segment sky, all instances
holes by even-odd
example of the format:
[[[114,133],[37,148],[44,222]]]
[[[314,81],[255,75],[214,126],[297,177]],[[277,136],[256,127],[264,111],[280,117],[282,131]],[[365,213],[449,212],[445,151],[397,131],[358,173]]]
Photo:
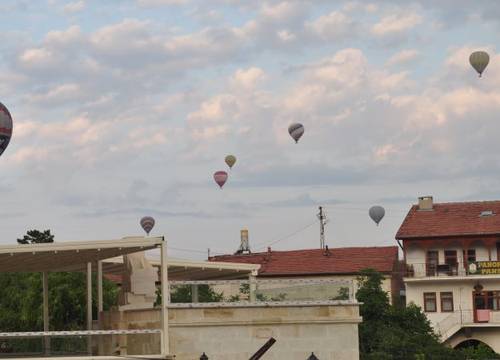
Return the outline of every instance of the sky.
[[[14,128],[10,145],[0,158],[1,226],[0,244],[12,244],[29,229],[51,230],[57,241],[112,239],[143,234],[138,219],[149,214],[157,220],[151,235],[166,236],[171,256],[198,259],[206,258],[208,247],[215,254],[235,252],[239,244],[239,229],[248,228],[251,250],[317,248],[319,244],[318,206],[324,206],[327,215],[326,242],[330,247],[395,245],[394,235],[411,205],[422,195],[433,195],[436,202],[500,199],[500,36],[500,3],[495,0],[346,1],[134,0],[2,0],[0,7],[0,100],[13,114]],[[477,49],[489,52],[491,61],[481,79],[468,63],[469,54]],[[223,158],[233,153],[238,159],[222,191],[211,178],[215,171],[227,169]],[[367,216],[371,205],[384,205],[387,214],[378,227]],[[303,124],[306,132],[297,145],[288,135],[288,126],[296,121]]]

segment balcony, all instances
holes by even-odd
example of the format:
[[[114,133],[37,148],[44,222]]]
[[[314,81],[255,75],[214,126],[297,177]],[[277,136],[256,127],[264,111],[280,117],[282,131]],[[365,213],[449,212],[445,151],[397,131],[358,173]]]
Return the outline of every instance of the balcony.
[[[468,327],[472,328],[477,327],[500,327],[500,311],[486,309],[478,310],[463,310],[455,311],[439,322],[433,325],[434,331],[441,337],[441,341],[445,341],[453,335],[463,327]]]
[[[465,276],[469,275],[467,271],[462,264],[435,264],[415,263],[407,264],[405,270],[404,277],[411,278],[441,277],[460,276]]]
[[[422,278],[431,279],[456,277],[456,278],[469,276],[479,278],[492,278],[490,279],[500,278],[500,261],[474,261],[476,262],[471,262],[465,267],[463,263],[446,263],[442,264],[422,263],[412,263],[406,264],[403,275],[406,278]]]

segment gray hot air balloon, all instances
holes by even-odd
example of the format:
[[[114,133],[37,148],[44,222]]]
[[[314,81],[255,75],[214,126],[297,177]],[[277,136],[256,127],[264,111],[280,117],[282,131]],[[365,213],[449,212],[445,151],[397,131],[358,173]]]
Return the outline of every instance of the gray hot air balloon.
[[[385,214],[385,209],[381,206],[377,206],[379,205],[375,206],[372,206],[369,210],[369,214],[370,218],[377,224],[377,227],[379,223],[383,218]]]
[[[140,224],[141,226],[147,234],[148,235],[153,228],[155,224],[155,222],[154,218],[149,216],[145,216],[140,220]]]
[[[476,51],[471,54],[469,58],[470,63],[473,68],[479,73],[479,77],[480,77],[487,66],[489,62],[489,56],[487,52],[483,51]]]
[[[298,141],[304,133],[304,127],[302,124],[298,123],[294,123],[289,126],[288,131],[290,135],[295,141],[297,144],[298,142]]]

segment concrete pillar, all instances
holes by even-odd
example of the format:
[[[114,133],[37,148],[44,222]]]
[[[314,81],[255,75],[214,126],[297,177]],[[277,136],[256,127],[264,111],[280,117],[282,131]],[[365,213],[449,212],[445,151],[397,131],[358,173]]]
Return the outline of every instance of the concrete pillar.
[[[97,261],[97,294],[98,312],[97,317],[99,325],[99,329],[101,329],[101,325],[103,306],[103,278],[102,261]],[[103,355],[104,351],[103,337],[99,336],[97,340],[98,344],[98,355]]]
[[[255,274],[252,273],[249,277],[249,298],[250,302],[255,302],[256,300],[257,281],[256,278]]]
[[[197,284],[193,284],[192,286],[191,284],[191,291],[192,303],[198,303],[199,301],[199,297],[198,286]]]
[[[48,332],[50,328],[49,325],[49,313],[48,296],[49,298],[48,291],[48,273],[44,271],[42,275],[43,289],[43,320],[44,332]],[[45,355],[50,355],[50,337],[44,335],[44,351]]]
[[[169,355],[169,343],[168,320],[168,305],[170,297],[169,294],[168,278],[167,249],[167,244],[164,239],[161,245],[161,300],[161,327],[162,331],[161,336],[161,354],[165,356]]]

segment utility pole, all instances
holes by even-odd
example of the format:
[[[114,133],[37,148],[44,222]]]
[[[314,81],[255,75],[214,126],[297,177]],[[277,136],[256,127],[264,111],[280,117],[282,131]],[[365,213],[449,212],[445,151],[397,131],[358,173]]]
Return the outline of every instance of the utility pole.
[[[319,206],[319,212],[317,215],[320,221],[320,248],[323,249],[325,248],[325,237],[324,232],[325,226],[327,222],[326,216],[323,210],[322,206]]]

